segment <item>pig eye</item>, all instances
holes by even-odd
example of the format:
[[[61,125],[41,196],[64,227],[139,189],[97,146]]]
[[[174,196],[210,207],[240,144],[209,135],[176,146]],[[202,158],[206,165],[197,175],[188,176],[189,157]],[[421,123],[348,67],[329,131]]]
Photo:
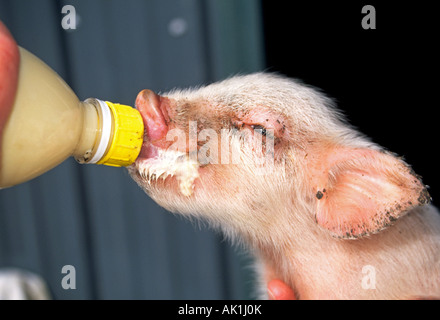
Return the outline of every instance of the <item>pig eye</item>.
[[[262,137],[270,139],[275,139],[274,130],[272,129],[268,129],[264,126],[259,124],[248,124],[241,122],[234,124],[234,129],[238,131],[238,130],[243,129],[252,129],[253,133],[256,133],[261,135]]]
[[[272,139],[274,138],[273,134],[270,133],[264,126],[260,125],[251,125],[250,127],[256,132],[260,133],[263,137],[271,138]]]
[[[268,135],[267,134],[266,128],[260,125],[251,125],[251,127],[254,131],[255,130],[260,133],[264,136]]]

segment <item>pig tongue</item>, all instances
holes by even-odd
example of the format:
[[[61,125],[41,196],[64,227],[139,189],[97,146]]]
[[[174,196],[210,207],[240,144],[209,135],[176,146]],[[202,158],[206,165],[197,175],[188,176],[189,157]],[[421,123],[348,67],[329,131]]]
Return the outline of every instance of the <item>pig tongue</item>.
[[[136,99],[136,107],[141,114],[143,119],[146,135],[147,133],[148,138],[152,144],[165,137],[168,129],[164,116],[160,107],[161,101],[160,96],[156,94],[151,90],[145,89],[139,93]]]

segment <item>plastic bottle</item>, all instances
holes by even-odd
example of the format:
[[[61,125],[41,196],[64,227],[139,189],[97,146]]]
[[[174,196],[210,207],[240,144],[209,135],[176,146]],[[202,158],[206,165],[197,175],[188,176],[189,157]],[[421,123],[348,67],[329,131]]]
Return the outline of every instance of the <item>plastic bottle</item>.
[[[126,106],[96,99],[88,99],[81,102],[67,84],[49,67],[43,62],[25,49],[20,48],[20,65],[18,87],[13,108],[5,127],[2,139],[0,165],[0,188],[12,186],[29,180],[53,168],[72,155],[80,163],[88,163],[103,164],[113,166],[127,166],[134,162],[139,154],[143,141],[144,128],[141,115],[136,109]]]

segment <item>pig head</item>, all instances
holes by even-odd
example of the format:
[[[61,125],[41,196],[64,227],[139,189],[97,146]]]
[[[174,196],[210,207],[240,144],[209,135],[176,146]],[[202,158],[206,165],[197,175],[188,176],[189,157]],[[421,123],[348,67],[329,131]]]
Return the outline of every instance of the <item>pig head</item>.
[[[191,217],[203,218],[230,238],[246,245],[261,261],[263,282],[277,277],[289,284],[300,298],[401,298],[417,296],[440,295],[440,220],[435,208],[429,205],[430,197],[421,180],[404,161],[372,142],[349,125],[330,99],[314,88],[278,75],[259,73],[232,78],[202,88],[173,91],[160,96],[149,90],[140,91],[135,104],[144,118],[145,138],[139,159],[129,169],[130,174],[149,196],[166,209]],[[364,266],[372,266],[377,274],[374,290],[362,286]]]

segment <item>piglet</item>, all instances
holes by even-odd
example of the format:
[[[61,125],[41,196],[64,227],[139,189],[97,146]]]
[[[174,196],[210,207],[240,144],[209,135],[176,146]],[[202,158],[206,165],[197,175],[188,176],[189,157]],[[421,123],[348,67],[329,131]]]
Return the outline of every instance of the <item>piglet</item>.
[[[197,89],[176,90],[160,96],[149,90],[140,91],[135,105],[142,114],[145,126],[145,139],[139,158],[128,170],[136,182],[160,205],[170,211],[206,220],[215,228],[220,228],[229,239],[246,245],[257,258],[262,289],[271,279],[281,279],[293,289],[298,299],[402,299],[440,297],[440,214],[430,203],[430,197],[419,176],[400,158],[378,146],[349,125],[330,99],[317,90],[298,81],[273,74],[257,73],[232,78]]]

